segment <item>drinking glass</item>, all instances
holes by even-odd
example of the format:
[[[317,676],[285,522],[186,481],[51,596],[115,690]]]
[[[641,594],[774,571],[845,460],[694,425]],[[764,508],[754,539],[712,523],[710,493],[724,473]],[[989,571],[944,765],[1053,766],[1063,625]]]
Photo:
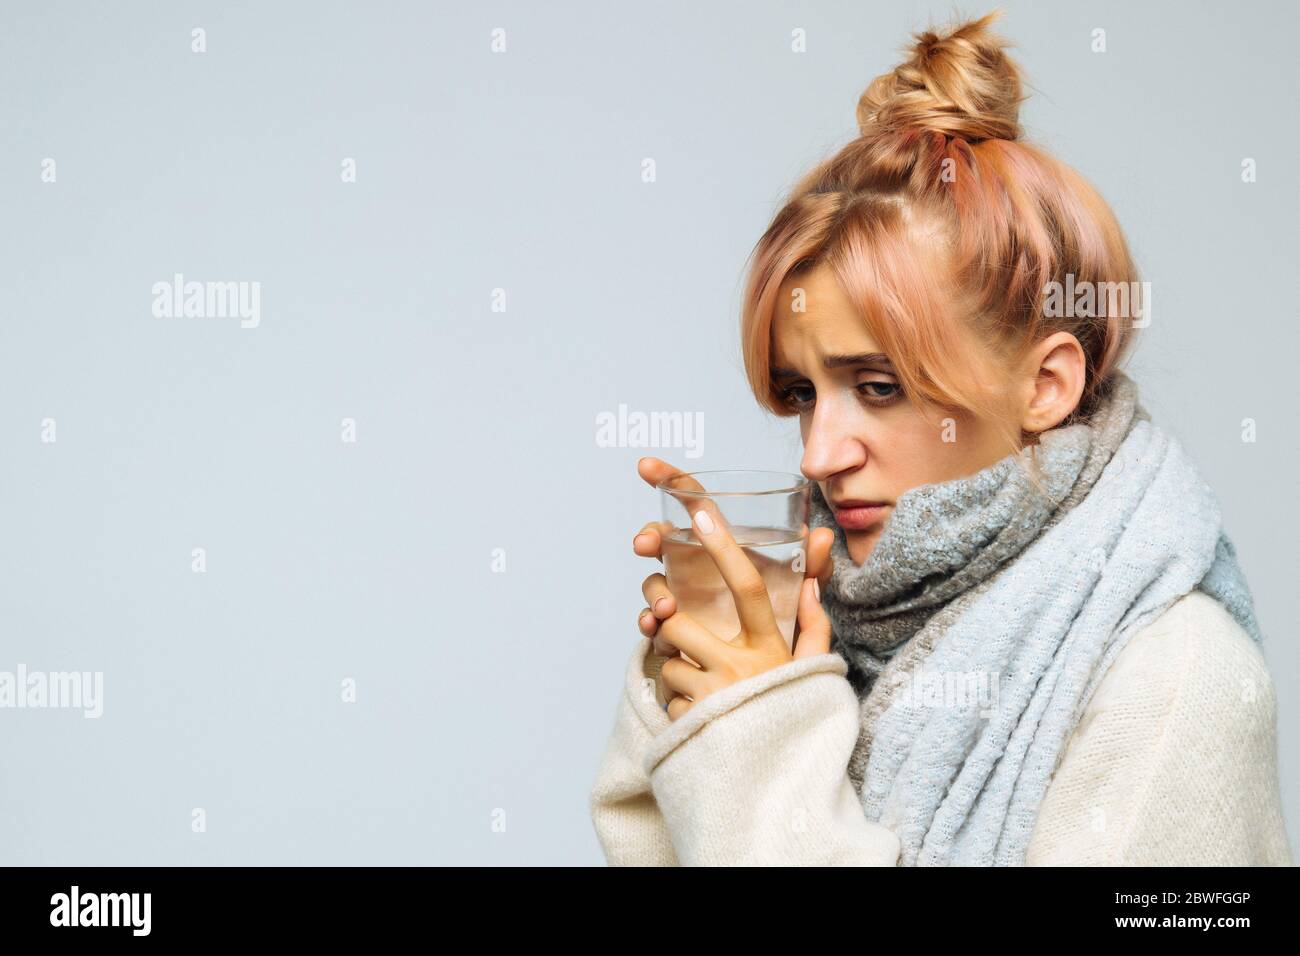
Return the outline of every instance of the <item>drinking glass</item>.
[[[811,483],[801,475],[762,470],[717,470],[679,474],[658,484],[664,523],[662,553],[668,586],[680,609],[724,640],[734,640],[742,630],[732,595],[713,560],[696,537],[691,517],[702,508],[726,527],[760,573],[770,597],[776,621],[788,649],[793,647],[798,600],[805,569]]]

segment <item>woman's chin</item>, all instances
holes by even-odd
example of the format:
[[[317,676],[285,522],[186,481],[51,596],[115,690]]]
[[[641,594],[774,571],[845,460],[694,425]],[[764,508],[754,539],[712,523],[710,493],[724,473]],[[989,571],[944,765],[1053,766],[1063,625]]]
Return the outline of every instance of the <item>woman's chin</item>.
[[[858,531],[845,531],[845,541],[849,555],[856,565],[862,565],[874,550],[883,529],[879,527]]]

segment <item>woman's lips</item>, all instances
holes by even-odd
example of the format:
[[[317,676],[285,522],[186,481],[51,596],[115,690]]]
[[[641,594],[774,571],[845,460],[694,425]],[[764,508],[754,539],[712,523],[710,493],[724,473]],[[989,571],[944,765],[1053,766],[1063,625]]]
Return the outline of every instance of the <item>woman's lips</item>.
[[[877,524],[884,518],[888,505],[881,503],[865,503],[849,502],[842,505],[834,506],[833,511],[836,522],[846,530],[865,530]]]

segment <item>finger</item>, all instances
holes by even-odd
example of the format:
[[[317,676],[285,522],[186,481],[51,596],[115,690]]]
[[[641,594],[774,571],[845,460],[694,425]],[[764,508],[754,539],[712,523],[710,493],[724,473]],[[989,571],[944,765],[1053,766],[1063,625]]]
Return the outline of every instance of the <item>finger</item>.
[[[679,650],[658,634],[659,621],[649,608],[643,608],[638,617],[638,628],[645,637],[652,639],[653,644],[652,653],[659,656],[670,657],[677,655]]]
[[[829,653],[830,649],[832,630],[829,618],[821,604],[817,577],[808,577],[803,581],[798,608],[798,631],[792,656],[796,659]]]
[[[659,623],[659,637],[666,641],[696,662],[705,670],[719,665],[727,652],[735,650],[730,643],[716,635],[686,613],[679,611]]]
[[[817,578],[821,587],[827,586],[832,569],[831,550],[834,540],[834,531],[829,528],[816,528],[809,533],[807,539],[807,555],[806,576]]]
[[[676,720],[684,714],[693,706],[693,702],[681,696],[676,696],[670,700],[666,709],[670,720]]]
[[[643,635],[648,638],[655,637],[658,627],[658,621],[648,607],[642,609],[638,615],[638,628]]]
[[[680,649],[666,635],[661,632],[660,621],[671,616],[677,612],[676,600],[668,589],[666,578],[662,573],[656,573],[647,577],[643,583],[643,594],[649,605],[648,610],[652,619],[652,632],[646,635],[654,638],[653,651],[656,655],[670,657],[677,655]]]
[[[660,482],[687,474],[681,470],[667,462],[652,456],[647,456],[639,459],[637,463],[637,470],[641,478],[653,487],[657,486]],[[704,490],[694,479],[688,479],[683,486],[695,491]],[[692,483],[695,487],[689,487]]]
[[[633,538],[633,550],[637,555],[645,557],[653,557],[662,560],[662,549],[664,540],[674,529],[670,522],[652,521],[644,525]]]
[[[648,576],[643,582],[643,594],[647,604],[656,618],[662,620],[674,614],[678,609],[675,597],[669,591],[666,578],[663,573],[655,573]]]
[[[742,628],[742,635],[747,638],[780,634],[767,590],[761,575],[732,535],[724,522],[719,521],[702,509],[693,513],[693,524],[696,534],[706,551],[710,555],[731,592]]]
[[[679,657],[668,659],[661,670],[660,676],[666,689],[671,692],[688,696],[697,701],[709,693],[709,677],[704,671]]]
[[[675,656],[679,653],[678,649],[660,635],[656,635],[654,639],[653,652],[656,656],[671,657]]]
[[[653,487],[661,488],[671,494],[682,504],[688,515],[702,507],[712,514],[720,516],[716,503],[708,495],[707,489],[690,473],[684,471],[658,458],[649,456],[639,459],[637,467],[642,478]],[[664,523],[666,527],[661,530],[661,537],[666,537],[672,526],[668,523]],[[703,493],[698,495],[691,492]]]

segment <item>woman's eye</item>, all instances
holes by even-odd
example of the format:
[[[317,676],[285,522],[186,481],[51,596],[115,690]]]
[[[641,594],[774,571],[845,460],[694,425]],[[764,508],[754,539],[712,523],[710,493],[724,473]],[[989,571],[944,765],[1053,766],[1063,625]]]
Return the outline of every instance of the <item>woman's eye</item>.
[[[781,391],[781,398],[787,406],[795,410],[800,410],[810,407],[815,400],[815,391],[811,386],[801,385],[784,387]]]
[[[879,381],[870,381],[857,384],[856,388],[859,394],[871,404],[879,406],[891,404],[901,398],[901,386],[895,383]],[[802,412],[809,410],[814,406],[816,399],[815,389],[810,385],[792,385],[781,388],[780,395],[784,404],[793,411]]]
[[[864,398],[877,404],[887,404],[898,398],[901,393],[901,387],[895,383],[876,381],[869,381],[858,384],[857,388]]]

